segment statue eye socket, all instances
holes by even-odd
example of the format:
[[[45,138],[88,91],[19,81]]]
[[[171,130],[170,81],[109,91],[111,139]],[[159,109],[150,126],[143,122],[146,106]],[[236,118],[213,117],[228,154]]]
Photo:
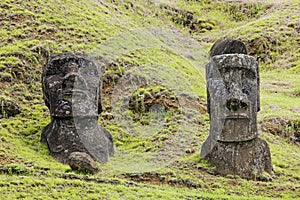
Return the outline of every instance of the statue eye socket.
[[[252,79],[256,79],[256,75],[253,71],[249,70],[243,70],[243,78]]]
[[[95,70],[91,69],[89,70],[85,70],[81,72],[83,75],[90,76],[98,76],[98,70]]]
[[[242,93],[249,95],[250,92],[249,91],[247,88],[243,88],[242,91]]]
[[[229,72],[229,69],[227,68],[221,68],[219,71],[221,75],[223,75]]]
[[[244,81],[243,79],[242,88],[242,93],[247,94],[245,95],[249,95],[252,91],[252,87],[253,87],[251,84],[250,85],[246,79]]]
[[[45,76],[50,76],[55,75],[55,74],[54,70],[48,69],[46,72]]]
[[[96,70],[92,70],[88,72],[88,75],[93,76],[94,76],[98,75],[98,71]]]
[[[59,70],[61,69],[57,67],[50,67],[52,68],[48,68],[46,71],[45,76],[51,76],[55,75],[59,76],[63,76],[63,71]]]

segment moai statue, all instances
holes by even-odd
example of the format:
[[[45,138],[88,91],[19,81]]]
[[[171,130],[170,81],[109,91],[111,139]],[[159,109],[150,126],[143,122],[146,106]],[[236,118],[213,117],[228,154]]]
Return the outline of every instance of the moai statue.
[[[207,139],[202,146],[201,151],[201,157],[207,160],[216,167],[217,174],[225,175],[229,174],[238,175],[243,178],[250,179],[259,178],[263,172],[272,173],[272,169],[270,152],[268,144],[263,140],[258,137],[257,124],[257,113],[260,109],[259,90],[259,74],[257,61],[252,57],[246,54],[246,47],[242,42],[235,40],[219,41],[211,48],[211,54],[210,63],[206,66],[206,70],[208,111],[210,115],[210,131]],[[227,52],[223,49],[231,49]],[[229,46],[234,43],[236,46]]]
[[[42,85],[45,104],[49,108],[52,122],[43,129],[41,137],[41,141],[47,143],[52,156],[61,162],[75,166],[74,168],[88,169],[92,167],[83,165],[95,165],[90,163],[95,160],[104,163],[108,161],[108,157],[113,155],[114,151],[112,137],[110,133],[98,124],[98,114],[102,112],[101,97],[102,79],[99,66],[89,57],[83,54],[75,53],[66,53],[49,57],[43,70],[42,79]]]

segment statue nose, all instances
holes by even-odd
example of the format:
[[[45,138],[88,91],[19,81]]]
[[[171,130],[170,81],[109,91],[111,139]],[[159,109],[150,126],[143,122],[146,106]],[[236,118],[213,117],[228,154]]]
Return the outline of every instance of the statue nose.
[[[75,88],[73,87],[84,89],[82,88],[86,88],[86,85],[84,79],[76,73],[69,73],[71,74],[67,74],[64,78],[63,83],[63,88]]]
[[[229,98],[226,102],[226,107],[231,111],[236,111],[240,109],[246,109],[248,107],[247,103],[242,100],[240,100],[236,98]]]

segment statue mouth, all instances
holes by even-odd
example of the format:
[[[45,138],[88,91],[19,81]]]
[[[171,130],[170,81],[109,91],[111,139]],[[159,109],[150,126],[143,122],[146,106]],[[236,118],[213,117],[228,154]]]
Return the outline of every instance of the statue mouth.
[[[234,120],[245,119],[243,120],[248,119],[248,120],[250,119],[250,115],[251,111],[250,111],[249,107],[245,109],[240,109],[237,111],[226,110],[223,116],[224,119]]]
[[[221,120],[248,120],[250,119],[249,114],[245,113],[226,113],[222,116],[218,118]]]
[[[249,119],[249,118],[248,114],[244,113],[240,113],[236,114],[230,114],[225,116],[224,119]]]

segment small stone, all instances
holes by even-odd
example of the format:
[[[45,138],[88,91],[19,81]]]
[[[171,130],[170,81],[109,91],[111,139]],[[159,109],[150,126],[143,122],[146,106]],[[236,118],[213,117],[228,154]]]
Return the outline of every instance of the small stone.
[[[113,114],[108,112],[107,112],[103,114],[102,115],[103,119],[108,120],[113,120],[115,118]]]
[[[83,171],[94,174],[98,172],[99,168],[98,170],[97,164],[91,157],[91,156],[86,153],[80,152],[72,152],[69,157],[68,159],[68,163],[70,166],[72,170]]]
[[[10,100],[4,99],[0,99],[0,118],[7,117],[12,117],[16,115],[21,113],[21,109],[20,108],[16,103]]]

